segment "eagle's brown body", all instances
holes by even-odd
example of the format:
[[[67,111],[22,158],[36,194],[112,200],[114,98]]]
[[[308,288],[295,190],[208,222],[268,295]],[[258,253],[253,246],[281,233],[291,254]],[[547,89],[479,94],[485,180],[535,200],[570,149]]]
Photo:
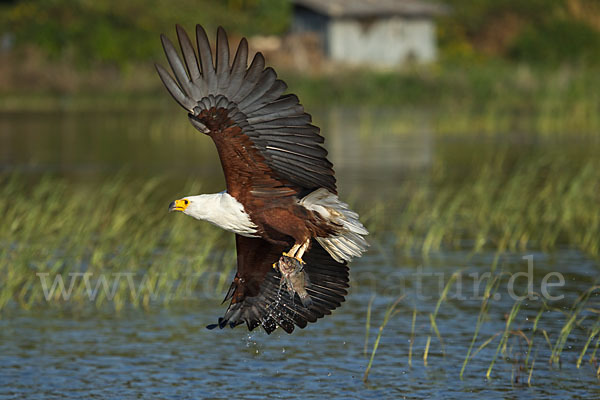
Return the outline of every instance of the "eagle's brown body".
[[[305,189],[278,177],[268,165],[265,159],[254,147],[248,136],[244,135],[241,127],[229,117],[227,109],[212,107],[191,118],[203,124],[208,130],[207,134],[212,138],[217,148],[226,180],[227,192],[241,203],[249,214],[251,219],[259,228],[260,236],[274,244],[288,245],[290,236],[298,243],[313,237],[335,234],[336,227],[321,219],[305,208],[298,205],[296,200]]]
[[[184,30],[177,26],[177,32],[184,62],[180,58],[171,42],[163,36],[163,46],[176,79],[158,65],[159,76],[171,94],[189,113],[190,121],[197,129],[211,137],[216,146],[224,173],[227,191],[243,208],[255,228],[253,235],[236,234],[238,270],[226,298],[231,298],[231,304],[218,326],[235,326],[245,321],[250,330],[261,324],[269,334],[278,325],[290,333],[296,325],[302,327],[329,313],[344,301],[348,279],[348,270],[345,260],[360,254],[367,247],[361,235],[367,234],[356,215],[338,200],[332,164],[326,158],[327,153],[320,145],[323,141],[318,128],[310,124],[311,119],[294,95],[283,95],[286,87],[271,68],[264,68],[264,59],[259,52],[247,68],[248,47],[245,38],[241,41],[232,64],[229,60],[229,47],[224,30],[218,29],[215,65],[206,34],[201,27],[197,27],[198,55]],[[306,279],[291,269],[287,277],[307,286],[296,291],[310,296],[310,301],[294,302],[294,291],[287,292],[278,290],[281,274],[271,266],[293,245],[307,251],[305,258]]]

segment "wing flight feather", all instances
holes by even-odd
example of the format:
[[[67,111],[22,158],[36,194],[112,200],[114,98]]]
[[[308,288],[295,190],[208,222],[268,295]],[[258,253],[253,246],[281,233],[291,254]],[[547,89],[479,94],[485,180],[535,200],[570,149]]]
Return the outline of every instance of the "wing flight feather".
[[[273,178],[281,180],[281,184],[294,186],[300,189],[314,189],[323,187],[336,194],[336,184],[332,165],[327,159],[327,151],[319,145],[324,142],[318,128],[311,124],[311,116],[305,112],[296,95],[284,94],[288,86],[277,77],[275,70],[269,67],[265,68],[265,60],[261,53],[256,53],[248,67],[248,44],[245,38],[241,40],[231,64],[228,38],[223,28],[217,30],[216,50],[213,65],[213,54],[205,31],[199,24],[196,28],[197,53],[184,29],[177,25],[176,30],[181,52],[181,58],[172,42],[162,34],[161,39],[173,76],[157,64],[157,71],[166,88],[177,102],[190,113],[190,118],[195,127],[214,138],[217,147],[228,147],[228,149],[218,149],[224,169],[230,161],[225,155],[256,152],[262,157],[251,156],[242,158],[265,163]],[[226,175],[228,189],[239,181],[237,173],[246,177],[257,168],[256,164],[238,165],[235,171],[231,167]],[[241,129],[241,134],[249,139],[251,146],[247,147],[235,127]],[[226,113],[217,113],[222,108]],[[222,135],[217,141],[215,135]]]
[[[209,329],[230,327],[232,328],[245,323],[250,331],[260,326],[269,334],[279,327],[288,333],[292,333],[296,326],[303,328],[330,313],[344,302],[347,291],[349,278],[347,265],[337,262],[316,242],[305,256],[305,270],[308,274],[310,283],[306,289],[312,300],[312,305],[305,307],[297,295],[291,296],[285,287],[281,288],[279,271],[272,268],[272,264],[280,257],[283,247],[271,244],[261,238],[248,238],[236,235],[236,243],[238,255],[238,271],[233,283],[226,296],[226,300],[231,299],[231,303],[225,313],[216,324],[208,325]]]

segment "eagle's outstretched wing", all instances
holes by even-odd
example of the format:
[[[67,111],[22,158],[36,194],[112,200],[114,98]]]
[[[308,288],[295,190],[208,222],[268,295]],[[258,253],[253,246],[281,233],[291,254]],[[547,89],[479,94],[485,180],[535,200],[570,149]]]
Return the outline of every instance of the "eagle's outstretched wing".
[[[348,291],[349,271],[346,263],[338,263],[316,242],[304,257],[306,264],[304,269],[307,273],[310,282],[306,289],[312,301],[310,307],[304,307],[297,294],[292,298],[287,290],[280,285],[280,272],[272,268],[272,264],[278,260],[284,248],[270,243],[260,238],[248,238],[236,234],[238,271],[224,301],[232,300],[223,318],[209,328],[224,327],[228,326],[233,327],[245,323],[250,331],[261,325],[269,334],[279,326],[290,334],[296,326],[303,328],[310,322],[315,322],[342,304]]]
[[[165,35],[161,36],[164,49],[175,78],[158,64],[156,68],[165,86],[176,101],[189,112],[189,118],[197,129],[209,135],[215,142],[225,175],[228,192],[235,197],[246,188],[252,187],[256,195],[293,195],[300,191],[323,187],[336,194],[336,183],[331,163],[326,159],[327,151],[319,145],[323,140],[318,128],[311,124],[311,116],[305,112],[297,97],[292,94],[283,94],[287,87],[277,76],[272,68],[265,68],[265,60],[261,53],[257,52],[248,68],[248,43],[242,38],[231,65],[229,45],[225,31],[220,27],[217,32],[216,59],[214,65],[210,45],[204,29],[198,25],[196,31],[198,55],[185,31],[178,25],[176,30],[184,62],[173,45]]]

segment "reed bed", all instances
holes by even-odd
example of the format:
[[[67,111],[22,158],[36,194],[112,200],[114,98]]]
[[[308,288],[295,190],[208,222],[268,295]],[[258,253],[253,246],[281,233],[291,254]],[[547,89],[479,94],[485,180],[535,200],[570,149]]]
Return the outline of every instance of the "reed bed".
[[[185,216],[166,213],[167,204],[175,197],[164,188],[165,178],[133,179],[124,173],[93,183],[75,183],[64,178],[48,176],[39,180],[10,172],[0,177],[0,270],[4,278],[0,282],[0,309],[13,302],[27,308],[44,301],[38,273],[48,273],[48,280],[59,274],[87,274],[99,278],[101,274],[128,273],[145,280],[145,287],[163,290],[161,301],[167,303],[174,298],[179,298],[198,282],[182,284],[184,278],[208,271],[230,271],[235,265],[232,236],[207,224],[200,224]],[[500,152],[491,159],[465,173],[452,172],[444,158],[432,166],[428,181],[401,181],[390,196],[368,199],[355,197],[353,207],[358,210],[372,233],[371,243],[393,243],[397,251],[419,251],[425,254],[445,248],[468,248],[472,250],[519,251],[530,249],[552,250],[562,246],[577,248],[594,258],[600,256],[600,178],[600,158],[590,157],[577,160],[545,154],[515,159],[507,152]],[[149,304],[152,293],[129,300],[125,279],[115,290],[112,302],[118,308],[130,300],[135,304]],[[72,289],[71,302],[85,299],[89,284],[81,280]],[[190,183],[182,193],[199,193],[202,189]],[[221,274],[213,287],[226,285],[227,274]],[[94,299],[99,306],[107,301],[102,294]],[[55,304],[61,303],[58,295]]]
[[[193,297],[194,287],[204,284],[201,274],[211,271],[225,271],[225,276],[236,263],[231,251],[231,239],[218,230],[202,224],[196,224],[181,215],[169,215],[167,211],[168,199],[160,190],[165,179],[131,180],[123,174],[99,183],[70,183],[64,179],[49,176],[35,181],[17,174],[0,177],[0,279],[0,310],[14,303],[26,309],[41,304],[60,307],[75,307],[90,303],[100,306],[109,303],[118,310],[126,304],[146,306],[155,301],[167,304],[173,299]],[[55,290],[49,299],[40,287],[42,279],[48,280],[49,288],[58,275],[68,292],[67,300],[63,290]],[[214,274],[212,288],[222,288],[225,282]],[[201,189],[188,185],[191,194]]]
[[[570,158],[560,154],[534,153],[512,161],[509,151],[500,152],[481,165],[468,166],[458,174],[452,173],[445,161],[433,165],[426,185],[419,181],[401,182],[385,206],[368,208],[363,214],[371,230],[394,238],[397,249],[405,251],[420,251],[425,254],[445,248],[469,248],[474,251],[487,250],[524,251],[530,249],[549,251],[565,245],[576,248],[596,259],[600,254],[600,188],[600,159],[596,157]]]

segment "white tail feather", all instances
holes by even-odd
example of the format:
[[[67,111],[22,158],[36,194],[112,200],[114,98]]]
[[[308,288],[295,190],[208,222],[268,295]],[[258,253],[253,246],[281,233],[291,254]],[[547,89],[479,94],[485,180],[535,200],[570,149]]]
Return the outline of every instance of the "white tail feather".
[[[349,209],[349,206],[341,201],[336,195],[321,187],[300,200],[299,203],[308,209],[319,214],[324,219],[332,223],[342,227],[338,235],[327,237],[317,237],[316,239],[327,252],[338,262],[350,261],[354,257],[359,257],[365,252],[369,245],[363,236],[368,235],[368,232],[358,219],[359,217],[357,213]]]

